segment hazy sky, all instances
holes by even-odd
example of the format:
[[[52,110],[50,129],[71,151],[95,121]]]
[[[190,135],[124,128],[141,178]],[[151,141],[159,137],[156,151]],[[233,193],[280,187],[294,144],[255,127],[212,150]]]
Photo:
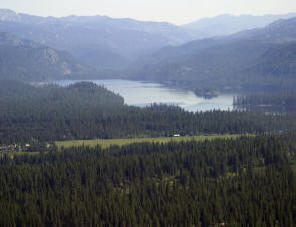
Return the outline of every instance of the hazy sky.
[[[165,21],[177,24],[182,24],[194,21],[203,17],[211,17],[220,14],[228,13],[237,15],[244,14],[260,15],[265,14],[281,14],[291,12],[296,12],[296,0],[1,0],[0,4],[0,8],[7,8],[19,12],[43,16],[54,16],[59,17],[73,14],[78,15],[104,15],[112,17],[121,18],[129,17],[140,20],[161,21]]]

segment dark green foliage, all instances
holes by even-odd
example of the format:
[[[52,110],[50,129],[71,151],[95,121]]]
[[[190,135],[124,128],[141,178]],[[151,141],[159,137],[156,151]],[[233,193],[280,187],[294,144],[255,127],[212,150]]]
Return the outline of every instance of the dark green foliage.
[[[7,81],[2,81],[0,91],[0,144],[24,143],[32,141],[49,141],[78,139],[113,138],[170,136],[174,134],[189,135],[216,133],[222,134],[229,133],[233,134],[246,133],[263,133],[267,131],[281,131],[296,128],[295,115],[272,115],[268,116],[258,113],[235,111],[215,111],[194,113],[185,111],[177,107],[162,105],[155,105],[145,108],[126,106],[122,97],[92,83],[83,82],[64,88],[52,85],[41,88],[34,87],[17,82]]]
[[[145,143],[126,146],[121,148],[113,147],[103,150],[99,147],[94,148],[82,147],[32,156],[15,156],[12,160],[8,155],[0,158],[0,226],[7,226],[92,226],[208,226],[212,224],[225,223],[231,226],[294,226],[296,222],[296,211],[295,202],[296,198],[295,145],[295,133],[278,136],[261,136],[254,138],[243,137],[236,140],[220,140],[200,142],[189,142],[162,144]]]
[[[234,98],[234,104],[237,108],[241,108],[251,110],[260,110],[277,112],[296,111],[296,93],[293,91],[285,91],[287,92],[275,93],[268,93],[250,94],[243,96],[239,96]]]

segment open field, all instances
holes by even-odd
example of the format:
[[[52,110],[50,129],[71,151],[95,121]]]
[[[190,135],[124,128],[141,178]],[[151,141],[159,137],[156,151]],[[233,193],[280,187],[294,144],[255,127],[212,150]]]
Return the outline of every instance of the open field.
[[[157,143],[167,143],[173,141],[179,142],[180,141],[188,141],[193,140],[200,141],[218,139],[234,139],[239,137],[243,135],[237,135],[239,134],[233,135],[226,134],[224,135],[208,135],[194,136],[174,137],[170,137],[148,138],[141,138],[119,139],[111,139],[105,140],[101,139],[93,140],[81,140],[63,141],[59,141],[55,142],[59,149],[62,147],[67,148],[72,147],[83,146],[81,145],[93,147],[99,145],[103,148],[106,148],[111,146],[112,145],[116,145],[121,146],[134,143],[152,142]]]

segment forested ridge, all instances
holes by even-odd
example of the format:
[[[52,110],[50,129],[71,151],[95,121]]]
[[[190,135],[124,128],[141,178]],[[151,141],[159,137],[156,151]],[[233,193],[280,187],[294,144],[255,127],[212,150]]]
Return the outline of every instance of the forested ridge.
[[[295,116],[291,114],[271,115],[247,111],[214,111],[193,113],[185,111],[178,107],[163,105],[154,105],[144,108],[134,107],[125,105],[122,97],[109,91],[104,88],[89,82],[83,82],[65,87],[50,85],[43,87],[36,87],[18,82],[6,81],[1,81],[0,94],[0,144],[24,143],[35,141],[48,141],[82,139],[92,139],[99,138],[103,139],[114,138],[171,136],[176,133],[182,135],[217,134],[231,133],[229,134],[278,132],[296,128]]]
[[[83,147],[66,149],[61,152],[42,153],[38,155],[16,155],[12,158],[5,154],[0,160],[0,226],[208,226],[221,223],[230,226],[294,226],[296,222],[296,180],[295,163],[296,153],[295,132],[276,136],[272,135],[263,135],[256,137],[243,137],[231,140],[219,140],[200,142],[193,141],[189,142],[162,144],[148,143],[134,144],[122,147],[113,146],[107,149]]]

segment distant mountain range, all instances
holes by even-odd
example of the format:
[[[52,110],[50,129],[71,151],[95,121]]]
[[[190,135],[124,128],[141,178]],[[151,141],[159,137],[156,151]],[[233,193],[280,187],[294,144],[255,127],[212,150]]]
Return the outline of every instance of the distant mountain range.
[[[63,51],[58,51],[32,41],[19,39],[11,34],[0,32],[0,79],[4,79],[28,81],[46,81],[50,80],[71,78],[79,75],[83,76],[96,74],[96,71],[78,61],[68,53]]]
[[[183,25],[182,28],[186,30],[193,35],[199,35],[199,37],[205,38],[217,36],[223,36],[233,34],[244,30],[248,30],[256,28],[262,28],[278,20],[283,19],[287,19],[291,18],[296,17],[296,13],[288,13],[290,14],[276,15],[267,15],[259,16],[245,15],[235,16],[228,14],[220,15],[215,17],[209,18],[204,18],[188,24]]]
[[[144,80],[160,81],[160,82],[197,89],[228,91],[243,90],[255,90],[294,89],[296,85],[296,18],[290,18],[292,19],[280,20],[264,28],[245,31],[229,36],[194,41],[178,47],[174,47],[164,48],[151,56],[143,58],[136,64],[138,67],[130,68],[133,72],[134,78]]]
[[[130,19],[114,19],[103,16],[84,17],[72,16],[60,18],[48,17],[40,17],[23,14],[18,14],[10,10],[0,10],[0,31],[14,34],[21,38],[33,40],[42,44],[61,50],[65,50],[69,52],[79,59],[94,66],[100,70],[121,69],[142,54],[152,53],[162,47],[169,45],[179,45],[192,39],[189,34],[181,28],[168,23],[146,22],[141,22]]]
[[[60,18],[34,16],[16,13],[10,10],[0,10],[0,77],[34,81],[40,81],[64,78],[73,78],[86,79],[112,76],[113,77],[155,81],[198,90],[215,90],[224,91],[272,89],[290,89],[296,86],[294,75],[296,71],[296,19],[295,14],[256,16],[238,16],[224,15],[217,17],[203,20],[179,27],[168,23],[148,22],[143,22],[130,19],[115,19],[104,16],[71,16]]]
[[[230,15],[225,15],[213,18],[201,20],[184,26],[177,26],[163,22],[144,22],[131,19],[115,19],[104,16],[71,16],[59,18],[51,17],[41,17],[24,14],[5,9],[0,9],[0,32],[8,32],[17,36],[23,39],[28,39],[59,50],[63,50],[70,53],[79,60],[83,61],[94,67],[102,72],[117,72],[125,68],[140,57],[145,55],[149,55],[166,46],[172,46],[181,45],[192,40],[219,35],[225,35],[246,29],[264,26],[280,18],[285,18],[293,16],[293,14],[285,15],[269,15],[260,17],[248,16],[235,17]]]

